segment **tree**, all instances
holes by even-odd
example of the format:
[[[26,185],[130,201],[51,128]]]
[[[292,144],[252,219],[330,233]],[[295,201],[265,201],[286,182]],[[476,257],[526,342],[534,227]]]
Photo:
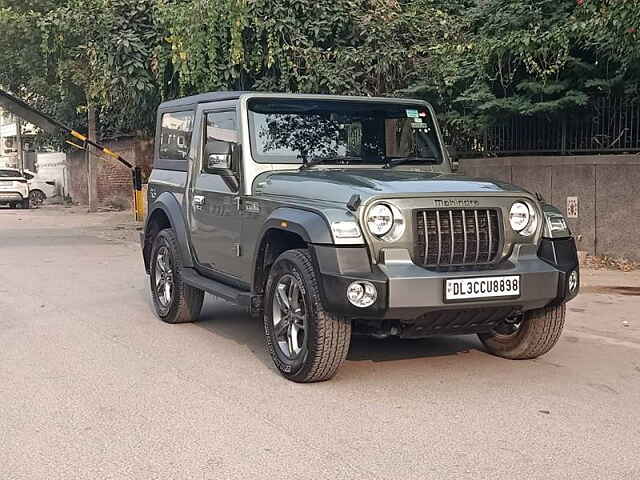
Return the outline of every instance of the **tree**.
[[[433,49],[457,29],[447,9],[440,7],[449,3],[432,0],[413,0],[401,2],[394,0],[337,0],[333,2],[317,2],[309,0],[228,0],[224,1],[186,0],[181,2],[161,2],[158,9],[160,20],[168,32],[168,70],[172,73],[170,81],[181,94],[218,89],[249,89],[294,92],[340,93],[367,95],[392,94],[408,86],[417,76],[421,65],[429,62]]]
[[[86,129],[87,105],[95,105],[101,134],[152,132],[155,108],[162,99],[215,90],[242,90],[419,96],[431,101],[439,112],[448,132],[474,136],[489,126],[519,116],[553,118],[578,114],[600,95],[638,95],[640,74],[640,11],[635,0],[335,0],[331,2],[297,0],[34,0],[17,5],[11,0],[0,0],[0,84],[34,100],[40,107],[78,129]]]
[[[577,6],[574,21],[574,29],[578,32],[582,43],[595,49],[601,54],[619,63],[622,69],[635,69],[637,75],[637,63],[640,59],[640,7],[637,0],[576,0]]]

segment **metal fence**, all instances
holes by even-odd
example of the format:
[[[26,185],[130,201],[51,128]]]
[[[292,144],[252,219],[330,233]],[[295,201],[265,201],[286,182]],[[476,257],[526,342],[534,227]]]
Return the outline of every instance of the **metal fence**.
[[[452,143],[463,156],[471,156],[486,155],[490,156],[528,154],[563,154],[633,152],[640,152],[640,102],[639,98],[609,97],[603,97],[592,100],[588,108],[582,112],[564,116],[518,116],[490,127],[476,135],[450,135]]]

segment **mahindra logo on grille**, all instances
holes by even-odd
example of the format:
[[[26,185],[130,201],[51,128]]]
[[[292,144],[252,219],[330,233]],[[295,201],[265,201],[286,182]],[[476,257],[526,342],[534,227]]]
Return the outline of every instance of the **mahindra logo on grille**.
[[[448,200],[440,199],[435,199],[434,202],[436,207],[479,207],[479,201],[475,200],[471,200],[465,199],[466,200],[452,199],[446,199]]]

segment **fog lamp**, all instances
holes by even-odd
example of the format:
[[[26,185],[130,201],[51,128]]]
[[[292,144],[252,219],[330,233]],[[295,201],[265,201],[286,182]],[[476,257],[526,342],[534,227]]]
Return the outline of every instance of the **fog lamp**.
[[[365,281],[354,281],[347,287],[347,297],[350,303],[357,307],[362,308],[368,307],[374,304],[377,298],[377,291],[375,287],[371,282]]]
[[[578,273],[575,269],[569,274],[568,285],[569,293],[573,295],[576,291],[578,287]]]

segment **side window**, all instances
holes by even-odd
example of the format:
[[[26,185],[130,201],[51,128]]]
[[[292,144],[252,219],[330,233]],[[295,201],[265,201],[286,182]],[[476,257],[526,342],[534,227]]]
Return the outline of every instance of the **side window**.
[[[202,170],[207,173],[224,174],[228,169],[237,174],[239,168],[238,147],[237,149],[238,137],[236,115],[235,111],[225,111],[221,112],[211,112],[206,114]]]
[[[160,160],[173,160],[186,161],[189,153],[193,128],[194,112],[172,112],[163,114],[161,124],[161,134],[159,156]]]

